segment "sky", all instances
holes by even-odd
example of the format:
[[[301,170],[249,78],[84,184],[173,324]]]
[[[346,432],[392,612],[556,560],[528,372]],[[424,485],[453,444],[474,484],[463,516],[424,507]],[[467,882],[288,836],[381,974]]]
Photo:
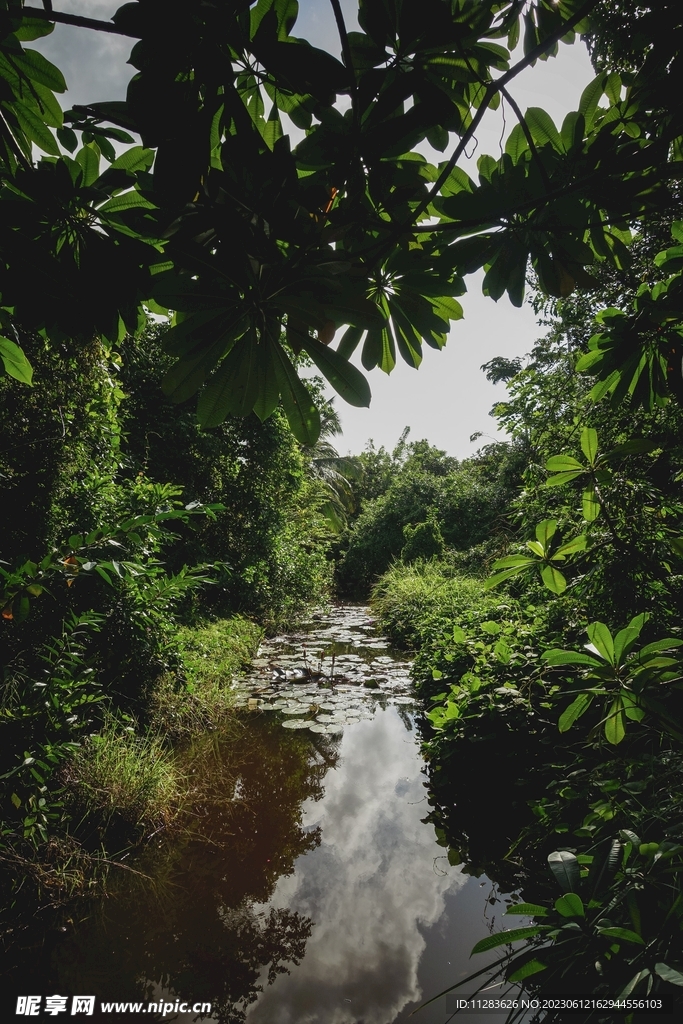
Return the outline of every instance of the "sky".
[[[399,360],[390,377],[377,368],[368,375],[373,396],[370,409],[354,409],[337,397],[335,404],[341,416],[343,435],[336,444],[341,452],[360,452],[372,438],[377,446],[393,447],[405,426],[411,426],[411,440],[424,439],[462,459],[492,438],[502,437],[489,413],[492,406],[504,398],[504,386],[490,384],[479,367],[495,356],[510,358],[525,355],[542,332],[529,305],[517,310],[505,296],[496,303],[481,294],[481,274],[468,277],[468,293],[460,298],[465,318],[452,324],[447,345],[440,353],[425,346],[424,361],[417,371]],[[29,45],[40,50],[63,70],[69,89],[62,102],[65,108],[78,103],[124,98],[127,83],[134,70],[127,62],[131,44],[128,38],[57,25],[53,34]],[[567,112],[576,109],[581,92],[594,76],[584,45],[560,45],[558,56],[522,72],[509,88],[522,109],[539,105],[549,112],[558,126]],[[329,0],[300,0],[300,15],[293,32],[339,55],[339,45]],[[499,112],[489,113],[478,131],[476,148],[462,165],[471,175],[476,169],[476,158],[484,152],[499,156],[501,144],[514,121],[508,109],[506,127]],[[54,9],[102,19],[109,19],[120,4],[106,0],[55,0]],[[349,28],[355,28],[356,0],[341,0]],[[473,442],[470,438],[475,432],[484,435]]]

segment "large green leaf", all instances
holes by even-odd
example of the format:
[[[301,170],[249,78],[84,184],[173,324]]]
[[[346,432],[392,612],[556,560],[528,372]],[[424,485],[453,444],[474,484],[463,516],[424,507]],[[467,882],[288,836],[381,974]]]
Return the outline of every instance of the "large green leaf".
[[[596,658],[581,652],[568,651],[557,649],[554,649],[543,652],[542,659],[548,662],[548,664],[553,666],[564,665],[585,665],[598,668],[602,667],[602,663]]]
[[[133,208],[154,209],[154,204],[145,198],[140,192],[133,189],[113,197],[98,208],[98,213],[119,213]]]
[[[36,50],[24,49],[22,53],[12,54],[12,63],[29,78],[45,86],[54,92],[65,92],[67,87],[65,79],[61,71]]]
[[[583,901],[575,892],[570,892],[565,895],[557,899],[555,903],[555,909],[561,916],[568,917],[585,917],[585,911]]]
[[[51,155],[58,156],[60,151],[56,140],[42,118],[37,115],[31,107],[15,99],[12,105],[13,112],[22,130],[30,141],[34,143],[45,152]]]
[[[575,699],[565,710],[561,715],[558,722],[558,728],[561,733],[568,731],[572,726],[588,709],[593,701],[594,695],[589,693],[581,693]]]
[[[683,974],[662,962],[655,963],[654,969],[658,976],[662,978],[665,981],[678,986],[683,987]]]
[[[33,370],[22,349],[14,342],[0,335],[0,359],[2,359],[5,371],[8,375],[23,383],[32,385]]]
[[[565,591],[567,586],[566,579],[562,573],[553,565],[545,565],[541,571],[541,577],[546,587],[552,592],[559,595]]]
[[[548,914],[548,909],[540,905],[524,902],[510,906],[504,914],[506,915],[544,917]]]
[[[228,414],[244,417],[253,409],[258,393],[258,365],[259,355],[256,333],[253,329],[248,332],[234,345],[216,373],[212,377],[200,394],[198,405],[198,418],[201,426],[207,428],[215,426],[223,422]]]
[[[611,705],[608,711],[604,727],[605,735],[609,743],[613,745],[617,745],[624,739],[625,733],[625,713],[624,702],[621,696],[617,696]]]
[[[355,407],[369,407],[371,399],[371,392],[368,382],[361,372],[346,359],[336,351],[307,335],[298,335],[298,340],[302,348],[310,357],[332,386],[346,402]]]
[[[564,851],[555,851],[548,856],[548,863],[551,870],[563,891],[575,893],[579,888],[581,879],[579,863],[576,856],[570,852]]]
[[[605,659],[609,664],[614,665],[615,661],[615,652],[613,639],[608,627],[603,623],[598,621],[590,624],[587,628],[586,632],[592,644],[601,657]]]
[[[544,964],[536,958],[529,960],[521,967],[506,975],[507,981],[511,983],[519,983],[527,978],[547,969],[547,965]]]
[[[537,926],[529,926],[491,935],[477,942],[471,951],[471,955],[478,953],[485,952],[496,947],[531,938],[541,933],[541,928]]]
[[[286,353],[278,341],[274,340],[270,342],[274,369],[282,400],[283,407],[293,434],[300,443],[307,445],[313,445],[320,435],[320,418],[319,413],[309,393],[298,376]]]
[[[645,945],[643,938],[632,930],[620,927],[605,927],[597,929],[600,935],[610,938],[628,942],[634,944]]]
[[[581,436],[581,448],[588,461],[589,465],[594,465],[597,456],[598,446],[598,435],[595,429],[588,427],[584,427]]]

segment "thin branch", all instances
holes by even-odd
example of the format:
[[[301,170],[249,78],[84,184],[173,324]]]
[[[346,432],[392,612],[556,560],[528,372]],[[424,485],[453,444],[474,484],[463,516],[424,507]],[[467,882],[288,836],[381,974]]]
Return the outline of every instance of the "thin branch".
[[[536,146],[526,121],[518,104],[505,87],[500,87],[501,94],[511,107],[514,112],[521,127],[533,157],[539,169],[546,193],[548,193],[553,189],[545,167]]]
[[[427,195],[410,219],[412,224],[422,214],[436,196],[461,157],[468,143],[476,131],[494,96],[519,74],[549,50],[591,12],[598,4],[600,0],[589,0],[575,14],[545,40],[532,49],[525,57],[498,79],[489,83],[484,97],[470,125],[461,138],[453,154]],[[404,224],[399,227],[404,230],[408,225]]]
[[[23,15],[26,17],[95,30],[135,38],[140,38],[137,33],[118,28],[114,23],[105,21],[39,8],[23,7]]]
[[[344,63],[351,77],[351,96],[353,117],[356,130],[359,128],[359,114],[357,100],[357,85],[350,44],[341,6],[340,0],[330,0],[334,15],[342,47],[342,52]]]

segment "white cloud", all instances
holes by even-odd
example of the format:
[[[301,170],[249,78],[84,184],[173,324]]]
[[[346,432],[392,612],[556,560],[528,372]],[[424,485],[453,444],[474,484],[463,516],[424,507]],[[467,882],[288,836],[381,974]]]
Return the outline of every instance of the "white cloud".
[[[340,769],[326,774],[324,800],[304,804],[304,825],[322,827],[322,845],[297,861],[294,874],[279,881],[270,906],[294,909],[316,922],[302,964],[267,988],[248,1014],[248,1024],[345,1024],[362,1018],[363,1024],[387,1024],[407,1005],[423,998],[417,972],[427,944],[423,932],[443,916],[446,895],[458,891],[466,879],[457,868],[435,870],[434,861],[441,851],[436,845],[433,828],[420,822],[427,809],[417,741],[395,712],[378,713],[374,721],[347,727],[342,742]]]

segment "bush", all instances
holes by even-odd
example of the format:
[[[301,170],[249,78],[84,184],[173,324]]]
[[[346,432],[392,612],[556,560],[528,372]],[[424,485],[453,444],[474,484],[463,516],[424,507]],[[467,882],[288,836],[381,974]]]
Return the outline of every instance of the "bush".
[[[395,563],[376,583],[372,593],[372,604],[383,630],[396,641],[411,646],[419,646],[443,630],[481,616],[485,617],[501,604],[500,598],[487,594],[480,580],[460,575],[443,562],[418,560],[409,565]]]
[[[507,478],[506,459],[497,448],[508,450],[506,445],[490,446],[496,450],[480,459],[459,463],[422,442],[407,447],[411,454],[401,463],[393,467],[393,474],[385,492],[366,502],[346,537],[346,547],[337,567],[337,582],[341,592],[356,598],[364,598],[375,581],[405,549],[408,559],[440,554],[444,547],[460,550],[467,550],[488,540],[504,525],[503,517],[512,495],[512,485]]]

